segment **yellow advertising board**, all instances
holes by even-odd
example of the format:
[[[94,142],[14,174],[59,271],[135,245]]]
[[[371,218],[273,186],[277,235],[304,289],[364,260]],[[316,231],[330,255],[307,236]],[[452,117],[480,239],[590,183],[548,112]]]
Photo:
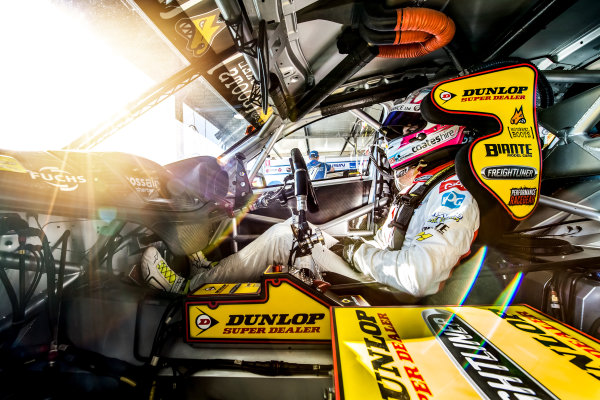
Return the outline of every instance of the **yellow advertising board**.
[[[497,121],[499,129],[477,140],[471,144],[469,151],[469,163],[476,178],[500,203],[515,220],[526,219],[535,209],[539,196],[541,169],[541,151],[536,116],[536,102],[537,70],[530,64],[520,64],[469,75],[440,83],[432,90],[431,97],[436,107],[447,113],[490,117]]]
[[[195,291],[185,303],[186,321],[186,341],[190,343],[201,342],[224,343],[317,343],[328,344],[331,339],[329,302],[322,294],[309,288],[287,274],[265,275],[261,283],[227,284],[207,284]]]
[[[600,399],[600,343],[527,306],[512,306],[503,310],[498,307],[398,307],[332,308],[332,321],[336,393],[337,399],[481,399]]]

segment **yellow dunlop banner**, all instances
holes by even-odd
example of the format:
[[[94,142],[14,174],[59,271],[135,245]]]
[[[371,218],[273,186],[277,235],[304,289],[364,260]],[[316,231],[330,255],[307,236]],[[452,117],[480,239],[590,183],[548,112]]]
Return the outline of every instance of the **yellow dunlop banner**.
[[[338,399],[482,399],[600,399],[600,343],[526,306],[512,306],[504,309],[497,307],[366,307],[362,308],[336,307],[332,309],[336,395]]]
[[[445,112],[469,115],[481,115],[495,118],[500,126],[500,130],[477,140],[470,146],[469,161],[472,171],[482,185],[495,196],[514,219],[519,220],[527,218],[535,209],[539,196],[541,165],[540,146],[535,109],[537,78],[537,70],[527,63],[474,74],[440,83],[432,90],[432,98],[435,105]]]
[[[207,299],[203,299],[210,296],[199,293],[215,287],[210,292],[227,296],[234,284],[205,285],[186,302],[186,317],[187,329],[186,342],[209,342],[234,343],[247,342],[292,343],[315,342],[328,343],[331,338],[331,331],[329,306],[315,295],[304,290],[293,282],[284,278],[266,279],[262,294],[237,300],[235,296]],[[242,287],[236,294],[249,293],[256,293],[255,284],[243,284],[248,287]]]

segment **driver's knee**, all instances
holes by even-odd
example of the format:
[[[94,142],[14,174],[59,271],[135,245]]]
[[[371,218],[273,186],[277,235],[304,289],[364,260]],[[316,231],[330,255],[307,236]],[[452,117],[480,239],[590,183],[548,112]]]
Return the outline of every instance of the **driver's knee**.
[[[294,236],[291,228],[291,224],[286,221],[286,222],[279,223],[272,226],[267,230],[261,236],[267,240],[278,240],[283,238],[286,239],[290,239]]]

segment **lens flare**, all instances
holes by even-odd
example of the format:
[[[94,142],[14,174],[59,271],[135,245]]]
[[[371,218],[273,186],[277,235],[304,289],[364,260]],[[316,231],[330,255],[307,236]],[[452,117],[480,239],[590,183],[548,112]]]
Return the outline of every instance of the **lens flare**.
[[[472,268],[471,276],[467,279],[468,283],[462,296],[457,305],[463,305],[465,301],[472,289],[479,274],[484,263],[487,252],[487,246],[483,246],[474,256],[462,265],[464,267],[469,264],[474,263],[478,267]]]
[[[209,253],[216,248],[226,239],[233,233],[234,225],[239,225],[240,223],[251,210],[252,212],[252,206],[256,200],[259,196],[259,194],[254,193],[248,200],[245,206],[234,216],[223,230],[218,234],[214,240],[212,240],[208,247],[202,250],[205,253]]]
[[[494,306],[501,307],[501,316],[504,316],[506,310],[511,303],[519,288],[523,278],[523,272],[518,272],[513,278],[512,280],[502,292],[494,304]]]

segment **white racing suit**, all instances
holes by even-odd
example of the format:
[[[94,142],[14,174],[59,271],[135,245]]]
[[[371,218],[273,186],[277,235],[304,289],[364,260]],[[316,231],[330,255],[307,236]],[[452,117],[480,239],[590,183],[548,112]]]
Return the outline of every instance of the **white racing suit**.
[[[473,198],[453,175],[433,187],[416,209],[410,222],[401,249],[393,249],[394,229],[388,225],[402,206],[392,206],[385,223],[373,239],[362,244],[353,256],[353,264],[362,273],[357,273],[340,257],[328,249],[338,241],[324,232],[326,246],[318,245],[314,247],[312,257],[319,268],[345,275],[358,280],[375,280],[402,292],[418,297],[436,293],[460,259],[468,253],[479,226],[479,210]],[[257,281],[268,265],[277,263],[286,264],[293,244],[293,238],[289,221],[273,226],[258,238],[240,251],[224,259],[216,266],[193,277],[189,288],[194,289],[204,283]],[[409,193],[418,187],[438,169],[417,177]],[[304,256],[295,266],[308,268],[310,260]]]
[[[461,259],[469,254],[471,245],[476,236],[479,226],[479,209],[474,198],[461,184],[456,175],[452,175],[434,186],[416,209],[409,223],[401,249],[394,249],[394,235],[397,231],[388,225],[401,209],[402,205],[393,204],[386,220],[373,239],[360,246],[353,256],[354,265],[363,273],[380,282],[418,298],[436,293]],[[408,192],[413,192],[441,167],[417,177]]]

